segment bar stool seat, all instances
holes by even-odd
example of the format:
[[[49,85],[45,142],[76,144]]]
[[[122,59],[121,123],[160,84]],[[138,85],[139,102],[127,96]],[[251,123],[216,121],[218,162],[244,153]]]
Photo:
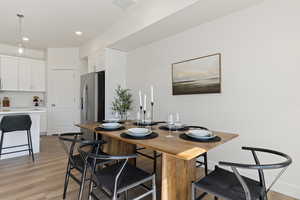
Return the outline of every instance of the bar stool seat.
[[[33,162],[35,161],[34,157],[32,141],[31,135],[31,131],[30,131],[32,123],[31,119],[29,115],[9,115],[3,117],[0,124],[1,133],[0,146],[0,156],[3,155],[17,153],[25,151],[28,151],[30,156],[32,157]],[[13,134],[11,133],[16,131],[26,131],[27,137],[27,144],[22,144],[14,146],[9,146],[3,147],[4,137],[5,134]],[[19,148],[17,147],[28,147],[28,149],[19,150],[15,151],[11,151],[3,153],[2,151],[5,149]]]

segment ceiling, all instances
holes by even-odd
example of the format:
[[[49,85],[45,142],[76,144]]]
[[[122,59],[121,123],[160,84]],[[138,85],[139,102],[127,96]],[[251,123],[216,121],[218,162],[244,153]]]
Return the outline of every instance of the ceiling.
[[[18,37],[17,31],[18,23],[16,13],[21,13],[25,15],[24,23],[24,34],[30,38],[30,40],[26,45],[27,48],[45,49],[51,47],[69,47],[78,46],[102,33],[109,27],[124,15],[126,11],[114,5],[112,0],[30,0],[2,0],[0,8],[1,17],[0,20],[0,43],[10,44],[15,45]],[[73,33],[78,30],[82,31],[83,35],[79,37]]]
[[[238,11],[252,6],[262,2],[264,0],[227,0],[223,1],[217,0],[200,0],[190,6],[183,9],[143,29],[117,41],[108,47],[116,49],[123,51],[131,51],[140,47],[156,41],[181,32],[204,23],[211,21]]]

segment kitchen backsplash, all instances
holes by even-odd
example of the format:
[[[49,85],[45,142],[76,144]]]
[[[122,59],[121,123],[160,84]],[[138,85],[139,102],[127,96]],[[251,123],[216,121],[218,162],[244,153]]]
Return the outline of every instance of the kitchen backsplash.
[[[10,107],[30,107],[34,106],[33,100],[33,96],[37,96],[41,99],[43,100],[43,104],[39,106],[45,106],[45,95],[44,93],[26,92],[0,92],[1,106],[2,108],[2,101],[4,97],[8,97],[10,101]]]

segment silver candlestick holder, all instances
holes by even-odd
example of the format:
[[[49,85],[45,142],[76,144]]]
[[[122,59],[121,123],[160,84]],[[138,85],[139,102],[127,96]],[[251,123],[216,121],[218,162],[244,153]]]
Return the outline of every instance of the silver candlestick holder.
[[[151,124],[154,120],[154,102],[151,102]]]
[[[142,124],[143,118],[142,119],[143,113],[143,106],[141,106],[139,107],[140,119],[137,120],[137,125],[140,126]]]
[[[146,124],[146,110],[144,110],[143,113],[143,123],[141,124]]]

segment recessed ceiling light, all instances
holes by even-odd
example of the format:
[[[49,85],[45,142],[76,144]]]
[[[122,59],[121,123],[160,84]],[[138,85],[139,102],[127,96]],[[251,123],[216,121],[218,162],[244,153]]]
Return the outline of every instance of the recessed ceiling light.
[[[22,40],[26,42],[29,41],[29,38],[24,36],[23,35]]]
[[[80,31],[76,31],[75,34],[79,36],[81,36],[83,33]]]

